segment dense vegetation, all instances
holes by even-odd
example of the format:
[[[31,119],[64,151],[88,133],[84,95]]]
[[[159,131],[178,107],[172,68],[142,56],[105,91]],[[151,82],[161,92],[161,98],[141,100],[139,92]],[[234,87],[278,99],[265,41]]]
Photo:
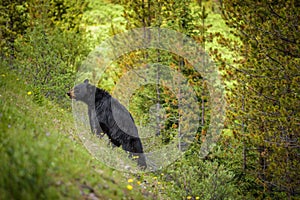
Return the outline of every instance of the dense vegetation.
[[[300,6],[297,1],[245,1],[235,0],[215,1],[173,0],[159,1],[57,0],[43,1],[31,0],[0,1],[0,68],[0,162],[0,199],[51,199],[55,198],[84,199],[245,199],[300,199],[300,148],[299,144],[300,104],[300,30],[299,26]],[[105,39],[127,30],[143,27],[152,27],[175,30],[192,38],[214,61],[222,77],[222,83],[225,87],[227,110],[222,133],[209,153],[203,156],[203,144],[212,137],[210,130],[212,116],[223,114],[215,112],[213,104],[215,100],[211,95],[210,79],[198,71],[185,57],[160,49],[141,49],[130,52],[119,57],[106,68],[98,85],[112,93],[117,90],[117,83],[130,72],[137,73],[154,63],[161,63],[147,76],[155,77],[153,83],[144,85],[136,90],[130,99],[129,108],[137,124],[147,127],[153,135],[144,141],[146,151],[150,152],[171,143],[190,129],[183,125],[180,107],[185,101],[193,101],[181,90],[171,90],[165,81],[161,66],[166,66],[182,75],[195,94],[200,118],[191,114],[183,117],[191,121],[197,120],[199,125],[183,156],[170,164],[156,171],[137,175],[118,172],[97,161],[86,151],[76,132],[72,119],[70,101],[65,94],[73,85],[81,65],[90,52]],[[145,32],[145,40],[152,37]],[[119,150],[110,156],[118,156]],[[133,84],[139,80],[131,78]],[[123,93],[129,92],[123,86]],[[106,145],[105,141],[100,141],[101,145]]]
[[[240,148],[242,153],[243,173],[256,177],[255,183],[260,189],[256,189],[251,192],[261,198],[269,197],[274,198],[296,198],[300,192],[299,184],[300,176],[299,170],[300,165],[299,158],[299,104],[300,100],[299,91],[300,47],[299,16],[300,4],[293,1],[261,2],[246,1],[242,3],[238,1],[224,1],[223,8],[224,16],[230,26],[239,30],[236,34],[241,40],[243,45],[237,51],[242,57],[233,61],[237,64],[229,67],[227,79],[236,80],[236,85],[228,99],[232,106],[228,116],[228,120],[237,122],[231,124],[234,131],[235,138],[238,142],[236,148]]]

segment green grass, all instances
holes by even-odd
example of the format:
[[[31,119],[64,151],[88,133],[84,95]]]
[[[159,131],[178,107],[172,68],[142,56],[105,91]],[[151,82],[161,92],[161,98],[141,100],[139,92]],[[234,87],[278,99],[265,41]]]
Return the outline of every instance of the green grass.
[[[56,105],[45,99],[40,103],[34,103],[35,95],[30,88],[32,87],[7,70],[6,67],[1,66],[0,71],[0,179],[0,199],[88,199],[95,196],[99,199],[146,199],[145,192],[139,187],[135,187],[131,190],[127,189],[127,179],[134,175],[121,173],[106,166],[91,156],[84,147],[76,134],[73,117],[70,111],[62,109]],[[152,200],[151,196],[146,195]]]

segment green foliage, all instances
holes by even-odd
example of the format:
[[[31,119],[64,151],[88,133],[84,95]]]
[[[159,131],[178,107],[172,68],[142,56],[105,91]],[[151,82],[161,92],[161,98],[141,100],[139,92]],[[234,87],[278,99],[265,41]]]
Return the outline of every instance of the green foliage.
[[[85,1],[64,1],[56,0],[44,2],[32,0],[28,0],[21,3],[8,4],[4,1],[1,8],[6,8],[10,11],[5,16],[1,25],[5,28],[2,34],[4,43],[3,54],[3,59],[9,60],[13,69],[19,72],[21,77],[36,87],[33,88],[36,101],[42,103],[43,96],[60,103],[63,107],[67,105],[65,93],[73,83],[76,71],[83,57],[87,55],[88,47],[84,35],[84,31],[80,29],[81,18],[86,6]]]
[[[99,1],[89,0],[87,10],[83,13],[82,24],[85,28],[87,32],[87,36],[90,40],[90,44],[93,48],[100,43],[105,39],[110,36],[125,30],[125,24],[126,22],[122,15],[124,9],[121,5],[117,4],[110,3],[106,1]]]
[[[163,174],[167,174],[165,176],[161,177],[169,187],[167,187],[165,191],[171,199],[175,199],[179,197],[187,198],[189,195],[193,199],[238,199],[244,199],[245,195],[241,195],[239,188],[235,184],[235,175],[233,171],[228,170],[225,165],[221,164],[217,161],[205,160],[199,159],[199,154],[200,145],[194,145],[185,155],[185,156],[175,163],[171,165],[168,169],[163,171]]]
[[[44,26],[35,26],[32,30],[28,30],[26,34],[15,42],[15,47],[17,51],[15,63],[17,69],[22,77],[26,77],[27,81],[35,85],[35,93],[38,93],[65,106],[67,105],[67,100],[65,96],[66,91],[73,85],[75,76],[76,70],[79,65],[83,55],[87,54],[86,48],[82,42],[82,38],[74,33],[65,33],[58,29],[52,31],[49,34]]]
[[[4,56],[11,56],[13,48],[13,43],[17,36],[21,34],[24,34],[28,25],[28,10],[26,1],[21,1],[23,0],[18,1],[2,0],[0,6],[0,45],[1,50],[0,55],[3,59]]]
[[[158,27],[167,27],[171,29],[181,31],[185,33],[190,36],[195,29],[195,25],[194,16],[191,15],[191,6],[192,2],[191,0],[185,1],[180,0],[176,1],[172,0],[155,2],[133,1],[124,0],[120,2],[125,6],[124,12],[124,16],[128,21],[126,29],[129,29],[137,27],[151,27],[149,26]]]
[[[87,9],[87,5],[88,5],[87,1],[69,0],[51,0],[46,3],[46,5],[49,5],[48,12],[48,14],[47,12],[48,17],[55,26],[60,28],[65,31],[71,31],[69,30],[75,31],[78,33],[80,30],[80,26],[82,18],[84,13]],[[33,4],[34,3],[36,2],[33,0]]]
[[[299,7],[295,1],[279,1],[275,2],[267,1],[254,2],[250,1],[224,1],[223,8],[223,15],[229,25],[237,29],[235,33],[241,40],[244,45],[234,46],[232,42],[223,40],[223,44],[236,51],[240,55],[233,65],[223,60],[227,72],[226,76],[228,80],[234,80],[235,84],[231,88],[231,95],[227,97],[232,108],[228,113],[228,123],[234,130],[234,135],[239,142],[234,148],[240,149],[242,167],[245,174],[256,177],[256,184],[260,186],[259,190],[254,185],[253,192],[260,198],[272,198],[276,199],[287,198],[299,198],[300,191],[299,186],[299,139],[299,92],[299,66],[300,62],[299,58],[300,50],[299,40],[300,36],[299,32],[298,18],[300,12]]]

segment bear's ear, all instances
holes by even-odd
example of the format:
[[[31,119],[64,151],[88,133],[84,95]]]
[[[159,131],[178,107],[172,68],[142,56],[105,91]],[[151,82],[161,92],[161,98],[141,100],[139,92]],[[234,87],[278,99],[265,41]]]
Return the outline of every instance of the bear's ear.
[[[93,85],[89,84],[86,85],[88,91],[90,92],[88,93],[92,93],[95,92],[95,87]]]
[[[88,84],[89,82],[88,78],[87,80],[86,78],[84,81],[85,84]]]

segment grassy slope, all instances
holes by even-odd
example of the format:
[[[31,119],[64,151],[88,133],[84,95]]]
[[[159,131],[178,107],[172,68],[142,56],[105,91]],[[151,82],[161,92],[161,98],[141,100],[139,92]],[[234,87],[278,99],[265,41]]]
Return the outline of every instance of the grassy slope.
[[[125,176],[119,172],[105,166],[91,156],[76,137],[72,116],[70,112],[63,111],[62,109],[44,99],[42,106],[33,102],[34,94],[29,94],[30,87],[6,70],[2,65],[0,68],[0,172],[0,199],[85,199],[91,199],[95,195],[99,199],[144,199],[140,192],[138,187],[134,187],[130,192],[127,188],[127,180]]]

